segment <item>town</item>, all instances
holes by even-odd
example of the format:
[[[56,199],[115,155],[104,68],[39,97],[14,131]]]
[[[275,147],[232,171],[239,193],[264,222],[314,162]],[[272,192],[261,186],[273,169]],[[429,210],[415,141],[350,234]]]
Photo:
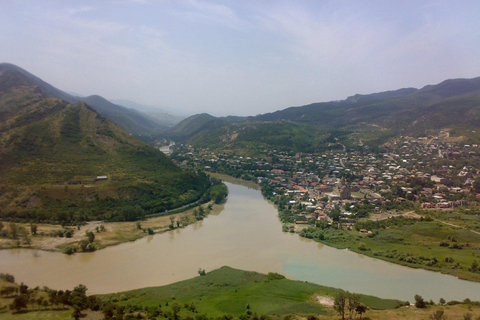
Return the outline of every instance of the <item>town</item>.
[[[230,156],[224,153],[217,154],[207,148],[196,148],[189,146],[178,148],[172,157],[181,166],[228,174],[240,178],[254,181],[261,185],[266,196],[284,200],[288,203],[288,207],[294,214],[294,223],[299,224],[313,224],[317,221],[327,220],[330,224],[335,221],[341,226],[351,227],[357,218],[368,217],[377,219],[384,219],[417,208],[434,208],[449,209],[461,206],[475,206],[480,200],[480,162],[477,158],[480,150],[478,145],[458,145],[440,142],[438,137],[405,137],[391,142],[383,153],[373,153],[367,146],[359,150],[345,151],[337,148],[330,151],[317,154],[294,154],[284,151],[264,151],[266,157],[260,158]]]
[[[478,145],[446,141],[446,134],[437,136],[417,137],[401,137],[386,144],[381,149],[364,145],[351,148],[337,142],[331,143],[321,152],[313,154],[273,150],[260,150],[256,156],[238,155],[185,145],[176,145],[170,156],[180,166],[196,170],[220,173],[255,182],[261,187],[262,194],[276,206],[282,225],[282,230],[338,248],[345,249],[399,264],[451,274],[464,279],[480,281],[478,244],[480,239],[480,222],[478,217],[480,197],[480,162]]]

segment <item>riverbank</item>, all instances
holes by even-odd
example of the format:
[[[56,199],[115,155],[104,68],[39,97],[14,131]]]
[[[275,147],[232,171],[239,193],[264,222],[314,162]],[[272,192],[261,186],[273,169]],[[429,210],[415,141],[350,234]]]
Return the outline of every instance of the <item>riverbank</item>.
[[[263,273],[274,272],[282,274],[289,278],[371,295],[411,301],[414,294],[419,294],[429,300],[437,301],[441,298],[462,301],[466,298],[480,301],[480,283],[464,281],[437,273],[407,268],[343,250],[334,249],[290,233],[284,233],[275,208],[267,202],[258,190],[225,182],[230,192],[221,214],[211,214],[203,220],[186,227],[100,250],[95,252],[67,255],[57,252],[46,252],[17,249],[0,251],[2,270],[33,286],[46,286],[60,290],[72,288],[80,283],[86,285],[91,293],[97,294],[130,290],[138,288],[165,285],[194,277],[200,268],[208,272],[226,265],[237,269],[254,271]]]
[[[418,268],[452,275],[464,280],[480,282],[480,268],[476,266],[480,258],[480,237],[477,233],[428,219],[417,219],[398,217],[394,219],[385,220],[381,222],[367,221],[350,230],[344,229],[324,229],[317,227],[309,227],[299,232],[299,235],[339,249],[348,249],[357,253],[405,266],[414,268]]]
[[[0,291],[4,292],[0,298],[0,313],[2,319],[70,319],[76,308],[80,310],[79,315],[82,319],[93,320],[102,320],[105,314],[117,314],[125,318],[169,318],[173,313],[177,319],[192,319],[202,314],[202,319],[223,317],[231,319],[241,319],[245,320],[262,319],[278,320],[282,319],[305,320],[341,319],[342,314],[347,318],[358,318],[386,320],[409,319],[475,319],[480,316],[480,303],[467,300],[462,302],[452,301],[442,301],[437,304],[425,300],[419,295],[415,300],[415,304],[393,299],[384,299],[369,295],[349,293],[342,290],[301,281],[290,280],[277,273],[264,274],[236,269],[225,266],[199,276],[165,286],[142,288],[135,290],[91,296],[79,308],[79,285],[74,289],[77,300],[70,299],[61,292],[43,287],[29,288],[27,283],[22,294],[8,288],[20,290],[20,285],[0,279]],[[338,298],[343,296],[347,302],[344,310],[339,309]],[[351,304],[355,306],[350,311],[347,306]],[[86,290],[83,295],[89,291],[89,287],[82,287]],[[17,303],[24,300],[25,304]],[[56,299],[49,299],[53,295]]]
[[[91,221],[82,226],[76,226],[64,227],[60,225],[46,224],[35,224],[36,228],[36,235],[28,235],[27,239],[21,237],[15,240],[3,238],[0,238],[0,249],[6,249],[23,248],[50,251],[63,251],[70,247],[79,247],[80,243],[88,239],[87,233],[93,233],[95,241],[91,242],[95,245],[96,250],[102,249],[107,247],[137,240],[152,234],[164,233],[173,229],[182,228],[198,221],[198,214],[200,206],[180,212],[167,215],[155,216],[149,217],[144,220],[128,222],[113,222]],[[217,214],[223,210],[224,204],[217,204],[211,202],[201,205],[204,214],[212,213]],[[18,229],[31,233],[31,224],[21,223],[15,223]],[[71,230],[71,236],[67,237],[67,230]],[[9,223],[4,221],[6,229]]]
[[[455,215],[456,221],[463,223],[460,227],[442,221],[437,218],[444,218],[445,213],[441,211],[437,212],[430,211],[422,214],[412,213],[399,214],[388,218],[378,214],[372,215],[371,219],[362,219],[357,228],[348,229],[344,228],[336,229],[324,225],[317,227],[314,223],[308,224],[294,224],[281,222],[284,226],[283,230],[294,232],[302,237],[307,238],[337,249],[348,249],[359,254],[404,266],[432,271],[450,275],[469,281],[480,282],[480,258],[480,234],[473,230],[469,230],[467,222],[474,225],[478,219],[471,214],[459,213]],[[213,174],[219,178],[242,183],[260,189],[258,185],[251,181],[247,181],[220,174]],[[279,214],[279,208],[275,205],[276,210]]]

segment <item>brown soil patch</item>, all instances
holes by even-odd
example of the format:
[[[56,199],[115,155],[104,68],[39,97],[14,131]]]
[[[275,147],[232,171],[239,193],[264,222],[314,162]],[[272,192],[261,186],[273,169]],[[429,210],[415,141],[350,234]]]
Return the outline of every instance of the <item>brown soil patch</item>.
[[[334,305],[334,298],[329,296],[316,296],[316,301],[320,304],[326,306],[333,307]]]

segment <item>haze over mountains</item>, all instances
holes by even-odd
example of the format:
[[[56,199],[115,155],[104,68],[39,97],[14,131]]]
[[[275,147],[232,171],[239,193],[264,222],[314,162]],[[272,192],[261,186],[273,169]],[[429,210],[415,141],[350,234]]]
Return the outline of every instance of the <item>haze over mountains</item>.
[[[138,126],[142,118],[134,118],[130,123],[123,120],[126,115],[136,116],[135,112],[126,113],[128,109],[124,108],[116,114],[112,112],[118,107],[97,96],[87,97],[88,104],[58,90],[20,68],[7,64],[0,64],[0,164],[0,218],[45,221],[79,222],[91,219],[114,220],[135,220],[146,214],[161,211],[197,200],[204,192],[210,183],[205,176],[183,171],[158,150],[137,139],[92,108],[89,104],[94,104],[111,117],[118,115],[118,122],[127,127],[133,123]],[[150,122],[144,122],[146,129]]]
[[[11,64],[2,64],[2,68],[8,68],[15,70],[37,86],[42,92],[46,96],[64,100],[73,103],[84,102],[111,121],[120,126],[131,134],[138,135],[150,134],[164,131],[180,121],[183,117],[172,115],[166,112],[154,112],[153,107],[146,112],[150,114],[156,114],[153,117],[142,112],[140,105],[135,103],[131,106],[112,103],[112,102],[98,95],[92,95],[84,97],[71,95],[54,87],[19,67]]]
[[[340,101],[321,102],[303,106],[286,108],[275,112],[246,117],[216,117],[206,114],[194,115],[180,122],[181,117],[158,111],[151,107],[124,100],[109,101],[97,95],[82,97],[73,96],[57,89],[19,67],[4,63],[1,67],[15,70],[37,86],[43,95],[64,100],[70,103],[85,102],[98,112],[130,133],[136,135],[147,135],[172,139],[176,141],[229,150],[240,149],[278,148],[299,151],[312,151],[322,149],[326,145],[339,142],[349,146],[378,146],[399,135],[412,135],[417,136],[444,133],[448,136],[464,140],[479,138],[480,114],[480,78],[447,80],[435,85],[428,85],[420,89],[408,88],[364,95],[357,94]]]
[[[289,149],[299,151],[312,151],[321,149],[327,144],[339,141],[348,146],[360,146],[367,144],[377,146],[399,135],[421,136],[426,135],[437,135],[441,132],[447,133],[449,137],[455,137],[466,140],[479,137],[480,117],[480,78],[447,80],[435,85],[428,85],[420,89],[408,88],[372,94],[351,96],[344,100],[318,103],[297,107],[292,107],[274,112],[250,117],[215,117],[205,114],[196,115],[182,121],[171,130],[174,139],[200,145],[227,149],[270,148]]]

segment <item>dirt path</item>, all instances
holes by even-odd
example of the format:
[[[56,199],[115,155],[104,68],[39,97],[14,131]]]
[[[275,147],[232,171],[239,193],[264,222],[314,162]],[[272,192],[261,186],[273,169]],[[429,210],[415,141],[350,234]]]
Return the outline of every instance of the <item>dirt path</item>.
[[[480,232],[469,229],[468,228],[453,224],[453,223],[448,222],[438,219],[434,218],[433,220],[447,225],[452,226],[457,228],[466,230],[480,235]]]

